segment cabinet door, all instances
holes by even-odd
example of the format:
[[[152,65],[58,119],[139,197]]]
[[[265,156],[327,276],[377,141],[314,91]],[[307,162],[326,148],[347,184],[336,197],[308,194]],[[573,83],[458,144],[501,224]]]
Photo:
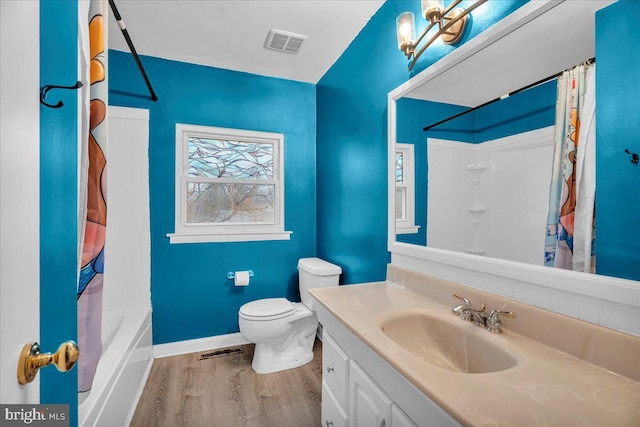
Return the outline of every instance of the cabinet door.
[[[342,408],[348,409],[348,398],[347,400],[349,358],[342,348],[325,332],[323,338],[323,379],[331,390]]]
[[[325,381],[323,381],[322,388],[322,418],[321,427],[346,427],[348,424],[348,418],[329,387]]]
[[[349,372],[349,423],[350,427],[390,427],[392,402],[386,394],[364,371],[359,365],[351,360]]]
[[[392,427],[418,427],[395,403],[392,406],[391,414],[392,424],[391,422]]]

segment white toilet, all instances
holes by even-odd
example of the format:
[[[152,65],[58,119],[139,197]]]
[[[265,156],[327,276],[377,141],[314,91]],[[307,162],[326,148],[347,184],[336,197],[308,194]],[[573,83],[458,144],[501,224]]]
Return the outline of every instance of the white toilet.
[[[298,263],[301,303],[293,303],[284,298],[270,298],[253,301],[243,305],[239,311],[239,324],[240,332],[246,340],[256,344],[252,365],[253,369],[260,374],[267,374],[301,366],[313,360],[313,348],[318,322],[314,310],[312,297],[308,293],[309,289],[339,285],[340,267],[318,258],[302,258]]]

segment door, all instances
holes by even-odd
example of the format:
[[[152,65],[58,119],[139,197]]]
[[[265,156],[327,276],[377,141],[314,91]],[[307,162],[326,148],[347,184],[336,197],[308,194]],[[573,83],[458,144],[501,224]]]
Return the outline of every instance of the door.
[[[53,104],[63,100],[64,106],[54,109],[39,104],[39,87],[44,84],[72,86],[77,80],[77,2],[38,1],[0,2],[1,12],[1,130],[1,187],[0,316],[1,357],[0,398],[1,403],[55,403],[70,404],[70,425],[77,423],[77,375],[75,369],[63,374],[51,367],[41,369],[34,382],[21,386],[17,384],[16,372],[18,355],[27,342],[39,342],[43,352],[54,352],[62,342],[77,339],[76,300],[78,251],[77,168],[77,92],[57,89],[50,92],[47,101]]]
[[[24,344],[29,340],[37,341],[39,337],[39,148],[40,141],[39,134],[39,7],[38,2],[28,2],[0,1],[0,86],[0,196],[0,388],[0,403],[39,403],[39,378],[27,386],[18,386],[16,371],[18,356]]]

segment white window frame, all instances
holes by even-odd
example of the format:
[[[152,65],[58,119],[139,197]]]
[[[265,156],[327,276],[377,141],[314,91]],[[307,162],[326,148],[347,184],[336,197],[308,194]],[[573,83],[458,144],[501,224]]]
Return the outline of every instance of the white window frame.
[[[176,127],[175,154],[175,232],[167,234],[171,243],[226,242],[236,242],[278,240],[290,240],[291,231],[284,231],[284,134],[246,130],[182,124],[178,123]],[[274,145],[273,185],[275,185],[274,202],[274,223],[239,224],[227,223],[187,223],[187,181],[189,168],[188,163],[188,143],[189,137],[217,139],[248,142],[269,143]]]
[[[415,224],[415,175],[414,171],[415,165],[415,152],[413,144],[401,143],[396,143],[396,153],[400,151],[403,155],[403,183],[396,182],[396,188],[405,188],[405,214],[406,218],[402,219],[396,219],[396,234],[416,234],[420,227]]]

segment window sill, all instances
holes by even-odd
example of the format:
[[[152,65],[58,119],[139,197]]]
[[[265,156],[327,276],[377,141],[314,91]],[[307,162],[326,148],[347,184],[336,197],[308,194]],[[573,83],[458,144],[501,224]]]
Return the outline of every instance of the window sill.
[[[406,225],[402,225],[404,226],[396,226],[396,234],[414,234],[418,233],[420,226],[410,225],[412,226]]]
[[[239,242],[260,241],[283,240],[290,240],[291,231],[282,231],[284,232],[246,233],[229,233],[225,234],[221,233],[218,234],[206,233],[199,234],[195,233],[171,233],[167,234],[171,244],[194,243],[223,242]]]

